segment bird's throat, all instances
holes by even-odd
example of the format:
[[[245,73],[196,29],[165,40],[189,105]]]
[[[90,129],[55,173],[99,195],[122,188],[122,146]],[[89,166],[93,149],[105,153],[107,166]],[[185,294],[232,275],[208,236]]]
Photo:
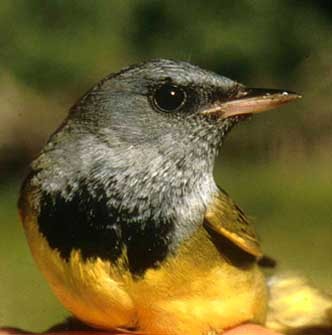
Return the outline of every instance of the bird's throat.
[[[194,232],[202,221],[206,205],[215,186],[212,176],[206,171],[208,167],[199,166],[199,172],[187,173],[187,161],[163,162],[160,155],[154,159],[150,156],[143,161],[134,160],[130,157],[131,166],[124,167],[124,160],[114,156],[110,167],[110,159],[96,159],[85,176],[76,176],[67,183],[66,191],[49,190],[41,188],[38,220],[39,230],[47,240],[51,248],[58,250],[63,258],[68,260],[73,250],[79,250],[84,259],[99,258],[115,262],[125,257],[131,273],[136,276],[144,274],[147,269],[157,267],[177,249],[180,244]],[[53,184],[49,182],[42,185]]]

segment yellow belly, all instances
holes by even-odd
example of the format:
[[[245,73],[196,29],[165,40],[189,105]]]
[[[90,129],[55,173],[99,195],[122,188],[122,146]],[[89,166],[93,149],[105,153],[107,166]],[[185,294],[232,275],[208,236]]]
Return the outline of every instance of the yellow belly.
[[[94,327],[106,329],[134,327],[146,334],[178,335],[183,334],[199,335],[206,334],[210,330],[220,330],[234,326],[246,321],[265,322],[267,299],[265,279],[255,263],[240,268],[231,264],[216,249],[203,228],[196,233],[191,239],[183,244],[175,257],[171,257],[158,269],[148,270],[142,279],[134,279],[125,267],[125,254],[121,261],[115,265],[100,259],[83,261],[79,251],[73,251],[68,262],[64,261],[56,250],[51,249],[47,242],[39,232],[33,213],[24,212],[23,222],[30,247],[39,267],[46,277],[51,287],[64,306],[78,318]]]

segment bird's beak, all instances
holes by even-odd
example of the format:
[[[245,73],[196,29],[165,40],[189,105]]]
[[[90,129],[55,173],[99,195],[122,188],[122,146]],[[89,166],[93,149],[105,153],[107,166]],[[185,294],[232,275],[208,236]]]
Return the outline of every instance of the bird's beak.
[[[225,100],[217,101],[207,109],[201,112],[204,115],[209,115],[224,119],[234,116],[254,114],[266,111],[280,106],[281,105],[300,98],[300,95],[290,91],[273,89],[247,88],[243,88],[237,95]]]

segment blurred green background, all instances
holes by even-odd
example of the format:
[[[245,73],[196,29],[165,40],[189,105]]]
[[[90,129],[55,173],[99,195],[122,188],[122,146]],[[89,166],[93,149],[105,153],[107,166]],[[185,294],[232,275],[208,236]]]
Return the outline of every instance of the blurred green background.
[[[0,325],[18,326],[31,330],[42,330],[63,319],[68,314],[55,299],[33,263],[16,212],[16,202],[20,184],[30,162],[66,114],[68,109],[90,86],[110,72],[117,71],[123,66],[158,57],[187,60],[242,82],[249,86],[286,88],[302,93],[304,97],[301,101],[274,112],[260,115],[236,128],[228,138],[216,169],[216,179],[248,213],[255,218],[266,252],[279,260],[278,271],[293,271],[308,276],[315,285],[332,292],[332,177],[331,169],[332,129],[332,2],[324,1],[251,0],[223,1],[117,1],[82,1],[2,0],[0,4],[0,264]]]

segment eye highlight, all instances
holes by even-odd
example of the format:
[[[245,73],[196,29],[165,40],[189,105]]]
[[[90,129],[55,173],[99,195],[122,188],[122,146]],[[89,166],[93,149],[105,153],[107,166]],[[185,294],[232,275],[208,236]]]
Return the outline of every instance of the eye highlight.
[[[186,100],[187,96],[185,90],[180,87],[170,84],[164,84],[155,90],[152,97],[152,101],[154,106],[161,111],[166,112],[171,112],[179,110],[184,104]]]

